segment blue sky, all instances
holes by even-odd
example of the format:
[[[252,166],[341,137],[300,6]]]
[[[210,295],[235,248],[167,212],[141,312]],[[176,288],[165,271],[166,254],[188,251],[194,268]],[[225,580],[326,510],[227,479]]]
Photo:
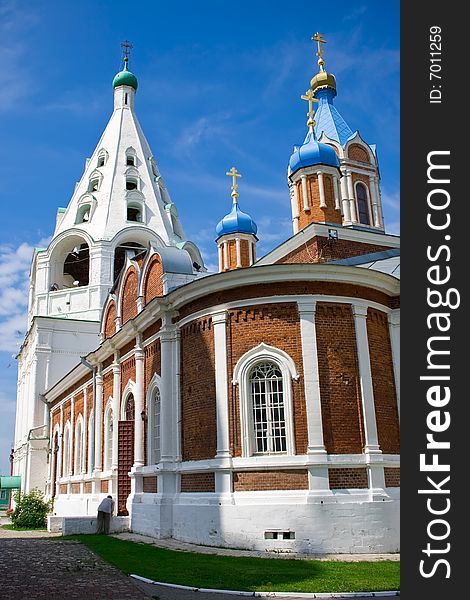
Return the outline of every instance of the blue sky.
[[[129,65],[140,81],[135,109],[189,238],[198,244],[208,266],[216,265],[215,225],[230,208],[230,179],[224,173],[234,164],[243,175],[239,188],[241,208],[252,215],[259,227],[258,255],[263,254],[291,235],[290,206],[285,170],[293,145],[302,141],[306,132],[306,109],[299,97],[317,70],[311,35],[318,30],[326,36],[325,67],[337,77],[338,93],[335,104],[353,131],[357,129],[368,143],[377,144],[381,171],[383,202],[387,230],[393,234],[399,231],[399,2],[354,2],[342,0],[323,4],[300,0],[293,3],[258,0],[232,2],[211,0],[168,2],[159,1],[85,0],[78,2],[0,0],[0,50],[3,78],[0,105],[0,199],[2,209],[0,255],[0,472],[7,472],[9,448],[13,438],[16,385],[16,352],[24,334],[29,264],[33,247],[45,243],[53,231],[56,208],[68,205],[73,189],[111,114],[113,98],[111,82],[121,63],[120,42],[127,38],[134,44]]]

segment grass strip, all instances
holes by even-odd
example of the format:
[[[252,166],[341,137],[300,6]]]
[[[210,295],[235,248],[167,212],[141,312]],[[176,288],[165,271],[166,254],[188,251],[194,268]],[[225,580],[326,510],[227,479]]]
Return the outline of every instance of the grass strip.
[[[127,574],[136,574],[156,581],[197,587],[247,591],[326,592],[349,592],[399,590],[399,573],[400,565],[398,561],[351,562],[223,556],[175,551],[106,536],[94,535],[71,536],[82,543],[105,560]]]

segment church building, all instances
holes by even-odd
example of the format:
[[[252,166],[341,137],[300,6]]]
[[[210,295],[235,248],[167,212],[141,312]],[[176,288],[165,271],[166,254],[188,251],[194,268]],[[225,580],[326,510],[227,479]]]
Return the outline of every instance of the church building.
[[[115,527],[160,538],[169,538],[201,544],[273,551],[317,553],[375,553],[399,551],[399,238],[384,232],[377,150],[349,126],[335,107],[336,77],[325,70],[321,34],[315,34],[319,69],[302,98],[308,103],[307,133],[288,158],[286,204],[292,215],[292,231],[285,231],[285,241],[261,258],[257,254],[257,224],[239,205],[240,173],[231,167],[231,208],[214,230],[219,260],[219,273],[208,273],[196,244],[187,239],[180,218],[136,116],[134,103],[139,83],[124,58],[124,69],[114,77],[114,111],[66,208],[58,208],[55,232],[47,248],[36,248],[31,269],[28,332],[20,352],[13,474],[21,476],[23,491],[39,488],[55,501],[51,524],[59,522],[63,532],[86,531],[101,499],[110,493],[116,501]]]

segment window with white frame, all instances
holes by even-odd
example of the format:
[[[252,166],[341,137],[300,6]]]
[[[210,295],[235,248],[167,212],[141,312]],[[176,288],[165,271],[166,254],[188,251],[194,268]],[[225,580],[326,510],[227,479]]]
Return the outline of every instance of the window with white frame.
[[[156,386],[151,398],[151,408],[149,428],[150,442],[149,446],[150,451],[149,464],[155,464],[160,462],[161,454],[161,398],[159,388]]]
[[[112,463],[112,450],[113,428],[113,413],[110,406],[106,412],[105,421],[105,429],[104,452],[104,469],[107,470],[111,469]]]
[[[67,424],[64,431],[63,440],[63,448],[62,471],[62,476],[65,477],[69,475],[70,467],[71,442],[70,435],[70,426],[71,425]]]
[[[359,182],[356,186],[356,194],[358,210],[359,222],[365,225],[370,225],[370,221],[367,190],[365,185]]]
[[[294,360],[284,351],[263,342],[249,350],[239,359],[234,369],[233,380],[239,387],[240,412],[242,439],[242,456],[247,457],[255,455],[274,454],[295,455],[295,449],[292,401],[292,381],[299,378]]]
[[[83,460],[83,433],[82,420],[80,417],[77,421],[75,432],[75,457],[74,472],[76,475],[80,474],[82,470]]]
[[[254,454],[263,453],[285,453],[287,449],[286,423],[282,372],[276,363],[265,361],[252,367],[249,373],[249,387],[253,433],[253,450]]]

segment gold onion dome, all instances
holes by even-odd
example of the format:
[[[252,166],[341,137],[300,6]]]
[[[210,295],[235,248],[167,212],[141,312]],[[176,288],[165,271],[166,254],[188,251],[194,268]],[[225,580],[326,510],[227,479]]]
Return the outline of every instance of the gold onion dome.
[[[319,89],[326,88],[332,88],[336,93],[336,80],[334,75],[325,71],[324,67],[323,50],[322,45],[327,42],[322,38],[321,34],[317,32],[311,39],[315,42],[317,42],[318,50],[316,54],[318,57],[319,72],[313,77],[310,83],[312,91],[314,92]]]

